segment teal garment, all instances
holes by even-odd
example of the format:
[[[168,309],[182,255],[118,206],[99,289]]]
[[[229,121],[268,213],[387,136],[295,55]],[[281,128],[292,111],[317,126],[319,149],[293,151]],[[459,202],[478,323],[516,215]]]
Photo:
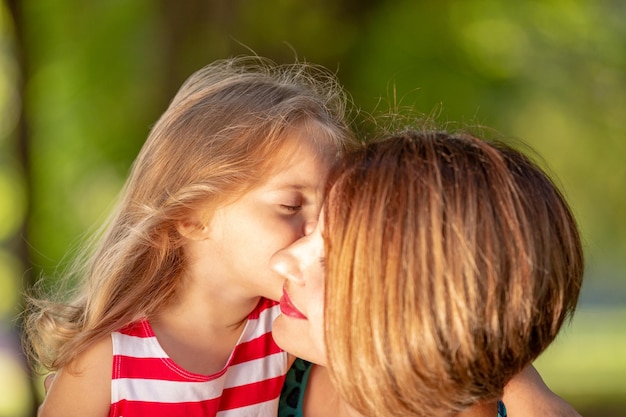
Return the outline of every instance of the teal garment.
[[[298,358],[294,362],[287,374],[285,380],[282,390],[279,403],[278,417],[303,417],[302,405],[309,376],[312,368],[311,363]]]
[[[507,417],[507,412],[504,404],[502,401],[498,401],[498,417]]]
[[[281,394],[279,405],[278,417],[303,417],[302,407],[306,388],[310,373],[312,368],[311,363],[300,359],[296,359],[287,374]],[[498,400],[498,417],[507,417],[506,408],[502,402]]]

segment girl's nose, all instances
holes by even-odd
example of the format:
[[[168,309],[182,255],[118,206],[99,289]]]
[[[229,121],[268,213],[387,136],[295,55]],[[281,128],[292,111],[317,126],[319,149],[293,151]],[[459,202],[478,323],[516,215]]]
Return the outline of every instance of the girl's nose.
[[[299,284],[304,283],[302,272],[300,265],[297,259],[290,251],[290,246],[277,252],[270,258],[270,266],[272,270],[279,274],[284,278]]]

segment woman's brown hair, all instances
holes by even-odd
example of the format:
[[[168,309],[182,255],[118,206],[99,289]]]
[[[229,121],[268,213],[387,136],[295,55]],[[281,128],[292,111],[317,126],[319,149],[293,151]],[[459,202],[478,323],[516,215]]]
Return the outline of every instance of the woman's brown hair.
[[[329,372],[344,399],[366,416],[451,416],[475,404],[499,399],[506,383],[541,353],[553,341],[565,319],[573,313],[581,286],[584,266],[582,249],[577,225],[565,199],[547,175],[529,158],[504,144],[492,143],[467,134],[406,131],[371,142],[346,160],[331,189],[325,208],[326,294],[326,337]]]

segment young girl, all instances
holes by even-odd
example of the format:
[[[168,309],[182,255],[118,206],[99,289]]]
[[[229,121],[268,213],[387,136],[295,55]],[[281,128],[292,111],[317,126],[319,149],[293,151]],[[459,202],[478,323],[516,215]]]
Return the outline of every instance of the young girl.
[[[189,77],[151,131],[132,168],[118,206],[89,256],[70,276],[79,279],[79,290],[68,300],[31,299],[26,331],[33,357],[47,369],[58,372],[40,411],[40,416],[216,416],[276,416],[278,398],[287,368],[287,357],[273,342],[269,330],[279,308],[273,300],[279,299],[283,279],[268,268],[271,255],[309,231],[319,215],[327,172],[353,138],[344,121],[346,98],[333,74],[305,63],[280,67],[260,58],[237,58],[213,63]]]
[[[327,367],[335,395],[313,389],[323,369],[314,366],[309,388],[300,387],[285,398],[281,407],[296,406],[284,416],[360,416],[497,417],[507,413],[497,400],[503,398],[505,385],[523,370],[553,341],[564,321],[573,314],[582,282],[584,266],[581,243],[575,220],[564,198],[546,175],[524,155],[505,146],[492,144],[466,134],[405,131],[370,144],[347,159],[331,189],[316,231],[273,256],[271,265],[287,279],[281,301],[282,315],[275,320],[273,332],[277,343],[287,351]],[[511,415],[551,415],[543,412],[544,398],[529,396],[526,403],[510,407]],[[304,367],[293,374],[306,385],[308,368]]]

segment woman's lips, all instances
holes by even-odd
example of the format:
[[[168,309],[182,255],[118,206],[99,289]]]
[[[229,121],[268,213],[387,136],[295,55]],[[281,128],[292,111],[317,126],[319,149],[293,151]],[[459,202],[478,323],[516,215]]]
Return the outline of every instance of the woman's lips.
[[[295,307],[285,289],[283,287],[283,295],[280,300],[280,308],[282,313],[287,316],[298,319],[307,319],[307,317]]]

